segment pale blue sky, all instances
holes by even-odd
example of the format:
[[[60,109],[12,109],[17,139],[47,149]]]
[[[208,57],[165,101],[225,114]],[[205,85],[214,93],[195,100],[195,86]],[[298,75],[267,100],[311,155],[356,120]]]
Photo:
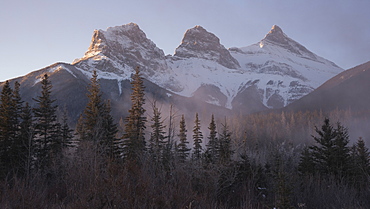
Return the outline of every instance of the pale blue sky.
[[[200,25],[220,38],[222,44],[226,47],[244,47],[255,43],[262,39],[274,24],[280,26],[287,35],[302,44],[315,53],[334,62],[345,69],[370,61],[370,0],[215,0],[135,0],[131,1],[123,0],[88,1],[68,0],[0,0],[0,61],[1,65],[0,81],[23,75],[50,65],[56,62],[65,62],[70,63],[75,59],[83,56],[89,45],[94,29],[104,29],[108,27],[126,24],[132,22],[137,23],[150,39],[167,54],[173,54],[175,49],[180,43],[184,33],[187,29]]]

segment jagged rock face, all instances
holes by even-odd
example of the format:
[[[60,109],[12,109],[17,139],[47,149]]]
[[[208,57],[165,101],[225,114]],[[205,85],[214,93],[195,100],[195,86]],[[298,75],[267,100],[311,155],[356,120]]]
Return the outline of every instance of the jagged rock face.
[[[109,28],[105,31],[101,30],[95,31],[89,48],[84,57],[74,63],[77,68],[86,71],[88,76],[94,69],[100,71],[100,76],[107,79],[116,79],[122,81],[130,78],[136,67],[140,66],[144,78],[173,93],[223,107],[240,109],[241,105],[239,101],[243,101],[240,92],[253,85],[248,92],[255,91],[252,98],[269,108],[280,108],[295,101],[315,89],[325,81],[343,70],[331,62],[320,57],[309,51],[303,46],[288,37],[278,26],[274,26],[261,41],[248,47],[227,49],[222,45],[217,37],[200,26],[195,27],[186,31],[181,44],[176,50],[174,56],[166,56],[145,34],[136,24],[131,23],[126,25]]]
[[[293,53],[306,58],[318,61],[317,57],[315,54],[308,50],[303,46],[290,38],[285,34],[279,26],[275,25],[272,28],[265,37],[261,40],[259,44],[261,48],[265,47],[269,45],[277,45]]]
[[[193,98],[212,104],[219,106],[225,107],[227,102],[227,97],[220,91],[219,87],[212,85],[203,85],[200,87],[194,92],[193,97]]]
[[[240,67],[238,61],[231,56],[229,52],[224,46],[220,44],[220,39],[200,26],[193,27],[195,28],[187,30],[184,36],[181,44],[176,50],[174,56],[178,57],[187,58],[192,58],[190,57],[198,58],[215,61],[224,66],[231,69],[235,69]]]
[[[290,51],[291,52],[302,56],[303,54],[312,59],[315,59],[315,55],[304,47],[288,37],[287,35],[283,33],[282,29],[279,26],[275,25],[272,28],[265,37],[265,38],[260,41],[260,48],[265,47],[265,46],[270,44],[274,45],[278,45]]]
[[[222,45],[217,37],[200,26],[187,30],[180,45],[173,56],[165,56],[162,50],[155,45],[135,23],[109,28],[105,30],[95,30],[91,43],[84,57],[75,61],[72,65],[64,65],[65,71],[77,72],[88,81],[93,70],[97,70],[104,92],[111,101],[113,106],[117,102],[117,110],[121,108],[123,99],[129,99],[126,92],[129,87],[129,81],[135,68],[139,65],[143,77],[151,84],[148,90],[154,95],[160,92],[164,100],[170,94],[170,98],[181,97],[183,103],[187,97],[192,105],[207,103],[222,109],[229,108],[241,113],[248,113],[264,110],[268,108],[280,108],[293,102],[312,91],[328,79],[343,71],[333,63],[314,54],[298,43],[288,37],[278,26],[274,26],[268,34],[259,42],[247,47],[227,49]]]
[[[280,27],[274,25],[264,38],[258,43],[242,48],[231,48],[230,51],[232,56],[236,58],[245,72],[249,73],[250,77],[247,86],[255,83],[252,82],[258,80],[256,87],[261,95],[262,101],[265,106],[271,108],[281,108],[297,100],[303,96],[311,92],[327,80],[343,71],[340,67],[325,59],[316,55],[297,42],[291,39],[284,33]]]
[[[239,91],[232,101],[232,106],[234,111],[238,112],[241,114],[247,114],[260,111],[267,110],[267,108],[262,102],[262,97],[261,99],[262,91],[261,93],[262,90],[258,88],[255,84],[253,84],[249,86],[247,85]]]
[[[138,66],[141,67],[141,71],[148,76],[152,76],[157,72],[163,73],[167,69],[164,52],[160,49],[150,40],[146,37],[145,33],[141,30],[137,24],[131,23],[130,24],[108,28],[107,31],[99,30],[95,30],[93,36],[90,46],[84,57],[74,62],[73,64],[80,68],[89,71],[93,68],[105,72],[113,73],[117,75],[121,75],[133,69]]]

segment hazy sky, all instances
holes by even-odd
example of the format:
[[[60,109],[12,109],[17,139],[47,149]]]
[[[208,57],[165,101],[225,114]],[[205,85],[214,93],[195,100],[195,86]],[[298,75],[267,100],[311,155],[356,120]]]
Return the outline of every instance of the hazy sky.
[[[82,57],[89,46],[94,29],[105,29],[112,26],[122,25],[132,22],[137,23],[150,39],[167,54],[173,54],[176,47],[180,44],[184,33],[187,29],[200,25],[220,38],[221,42],[226,48],[233,47],[243,47],[259,42],[271,28],[275,24],[281,27],[287,35],[318,55],[330,60],[345,69],[370,61],[370,0],[181,0],[109,0],[101,1],[91,0],[87,1],[75,0],[0,0],[0,61],[1,65],[0,81],[23,75],[50,65],[56,62],[64,62],[71,63],[74,59]]]

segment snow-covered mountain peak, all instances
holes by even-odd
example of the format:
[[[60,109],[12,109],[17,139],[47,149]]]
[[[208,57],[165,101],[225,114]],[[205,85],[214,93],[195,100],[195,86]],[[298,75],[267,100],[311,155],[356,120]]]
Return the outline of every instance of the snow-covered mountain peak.
[[[276,25],[273,25],[273,26],[269,32],[266,35],[262,41],[266,41],[273,42],[278,44],[287,45],[289,41],[289,39],[285,33],[284,35],[284,33],[280,27]]]
[[[137,24],[133,23],[130,23],[125,25],[113,27],[109,27],[106,31],[102,30],[95,30],[92,39],[90,46],[83,58],[76,60],[73,64],[86,71],[90,71],[94,70],[112,73],[120,77],[128,78],[137,66],[141,67],[142,73],[148,76],[152,76],[157,73],[164,72],[167,68],[164,52],[155,45],[151,40],[147,38],[145,33],[141,30]]]
[[[174,55],[165,56],[162,50],[155,45],[135,23],[131,23],[121,26],[111,27],[106,30],[95,30],[90,46],[84,57],[74,62],[73,65],[82,71],[85,75],[90,76],[92,71],[97,70],[100,78],[117,80],[118,87],[122,80],[129,79],[138,65],[144,78],[162,88],[175,94],[187,97],[192,97],[198,100],[232,109],[239,109],[260,110],[264,108],[279,108],[291,103],[310,92],[327,80],[343,70],[331,62],[314,54],[298,43],[287,36],[280,27],[275,25],[260,42],[247,47],[226,49],[221,43],[217,36],[200,26],[196,26],[186,31],[181,43],[176,50]]]
[[[237,59],[240,64],[245,71],[250,73],[250,77],[260,81],[256,87],[259,91],[264,105],[271,108],[279,108],[291,103],[314,90],[328,79],[343,71],[344,70],[333,63],[321,57],[316,55],[297,42],[287,36],[279,26],[275,25],[260,42],[246,47],[229,49],[233,57]]]
[[[113,27],[109,27],[106,31],[100,30],[101,34],[102,32],[106,38],[111,42],[119,42],[122,44],[136,43],[139,44],[142,42],[146,42],[151,45],[155,44],[148,39],[147,38],[145,33],[141,30],[137,24],[133,23],[130,23],[125,25]]]
[[[266,35],[258,44],[260,48],[264,48],[267,50],[271,50],[271,46],[272,47],[274,48],[279,47],[299,56],[314,60],[318,59],[317,58],[315,54],[308,50],[302,45],[287,36],[279,26],[275,25],[271,28],[271,29]]]
[[[238,62],[232,57],[227,49],[220,43],[220,39],[212,33],[209,32],[200,26],[196,26],[193,28],[189,29],[185,32],[184,36],[180,45],[175,51],[174,56],[182,58],[199,58],[218,62],[220,64],[230,69],[235,69],[240,67]]]

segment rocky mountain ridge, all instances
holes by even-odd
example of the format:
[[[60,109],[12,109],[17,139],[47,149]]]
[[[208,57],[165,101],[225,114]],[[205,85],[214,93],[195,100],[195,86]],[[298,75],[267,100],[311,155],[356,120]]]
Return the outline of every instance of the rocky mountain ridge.
[[[237,109],[247,113],[251,110],[244,110],[244,104],[253,98],[255,105],[246,109],[262,110],[266,108],[281,108],[295,101],[313,90],[330,78],[343,71],[340,67],[329,61],[314,54],[301,45],[284,34],[281,28],[275,25],[260,42],[246,47],[226,49],[220,42],[219,38],[199,25],[186,31],[181,43],[176,49],[174,55],[165,56],[162,50],[155,45],[136,24],[132,23],[126,25],[109,28],[105,31],[101,30],[95,31],[89,48],[84,57],[74,62],[73,65],[86,72],[97,70],[102,77],[119,81],[129,79],[135,67],[139,65],[145,78],[161,87],[181,96],[199,98],[205,102],[232,109]]]
[[[72,95],[64,95],[63,91],[79,93],[71,99],[81,107],[70,107],[80,109],[84,106],[86,87],[93,71],[96,70],[102,84],[102,90],[106,98],[112,100],[112,109],[116,108],[115,112],[125,111],[129,97],[130,87],[129,82],[135,68],[139,66],[148,86],[147,92],[153,100],[160,100],[163,105],[177,104],[190,111],[206,110],[210,113],[216,108],[220,112],[227,112],[231,110],[238,113],[246,114],[265,110],[269,108],[279,108],[291,103],[312,91],[327,80],[343,70],[331,62],[314,54],[298,43],[288,37],[278,26],[274,26],[271,30],[260,42],[246,47],[226,49],[220,42],[219,38],[202,27],[197,26],[186,31],[181,43],[177,48],[174,55],[165,56],[164,52],[155,45],[135,23],[130,23],[122,26],[111,27],[106,30],[95,30],[89,48],[82,58],[75,60],[72,64],[58,63],[16,79],[26,84],[23,91],[30,95],[34,95],[40,79],[40,74],[46,72],[51,74],[50,79],[57,81],[56,90],[63,100],[67,98],[66,104]],[[77,110],[72,117],[76,117]]]

